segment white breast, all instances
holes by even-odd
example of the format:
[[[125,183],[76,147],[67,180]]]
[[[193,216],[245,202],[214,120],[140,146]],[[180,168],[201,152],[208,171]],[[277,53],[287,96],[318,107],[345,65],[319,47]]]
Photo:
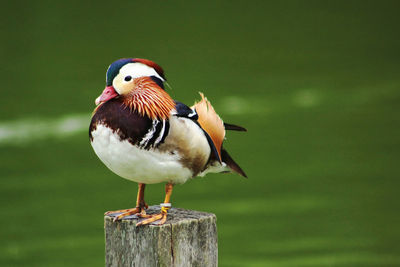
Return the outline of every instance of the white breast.
[[[103,125],[97,125],[96,129],[92,133],[93,139],[91,143],[94,150],[97,155],[108,168],[118,175],[126,179],[140,183],[144,183],[148,184],[164,182],[183,183],[192,176],[192,171],[180,163],[180,155],[176,153],[172,154],[167,152],[160,152],[156,150],[147,150],[141,149],[133,145],[126,140],[122,141],[117,133],[115,133],[109,128]]]

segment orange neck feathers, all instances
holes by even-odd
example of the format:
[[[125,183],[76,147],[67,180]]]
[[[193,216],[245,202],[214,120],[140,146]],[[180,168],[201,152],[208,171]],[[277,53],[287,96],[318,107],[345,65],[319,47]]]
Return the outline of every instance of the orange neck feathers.
[[[152,119],[158,119],[163,120],[168,119],[171,110],[175,108],[175,103],[172,98],[149,77],[142,77],[135,79],[135,89],[124,98],[124,103],[133,110],[135,110],[143,116],[147,116]]]

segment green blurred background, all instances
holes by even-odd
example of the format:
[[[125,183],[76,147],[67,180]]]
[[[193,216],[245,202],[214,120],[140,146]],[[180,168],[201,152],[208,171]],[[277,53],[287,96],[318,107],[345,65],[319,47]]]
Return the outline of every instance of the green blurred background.
[[[245,126],[248,133],[228,133],[226,147],[249,175],[247,180],[236,175],[214,174],[177,186],[172,197],[174,206],[216,213],[218,219],[219,266],[400,266],[399,166],[400,154],[400,22],[398,1],[203,1],[107,1],[11,1],[2,4],[0,15],[1,24],[0,171],[0,197],[2,214],[0,222],[0,266],[102,266],[104,262],[103,213],[108,210],[133,207],[136,196],[136,184],[113,175],[97,158],[89,143],[87,129],[95,99],[105,86],[105,72],[110,63],[121,57],[140,57],[154,60],[165,69],[172,97],[188,104],[199,98],[198,91],[204,92],[225,121]],[[146,201],[157,205],[164,197],[163,184],[147,187]]]

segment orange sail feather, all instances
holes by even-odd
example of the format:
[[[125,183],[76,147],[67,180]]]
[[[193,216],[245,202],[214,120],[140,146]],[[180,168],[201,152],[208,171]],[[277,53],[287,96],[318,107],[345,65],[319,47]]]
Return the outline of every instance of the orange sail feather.
[[[200,94],[202,98],[201,102],[196,102],[192,108],[194,108],[198,115],[198,121],[200,125],[207,133],[210,137],[214,144],[217,150],[220,159],[222,158],[221,155],[222,144],[225,137],[225,130],[224,125],[222,120],[215,111],[211,104],[202,92]]]

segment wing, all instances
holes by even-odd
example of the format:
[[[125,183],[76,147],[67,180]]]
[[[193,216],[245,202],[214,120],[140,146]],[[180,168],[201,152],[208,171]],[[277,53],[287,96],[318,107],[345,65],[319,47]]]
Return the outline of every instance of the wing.
[[[205,129],[202,127],[198,120],[199,118],[198,114],[195,109],[193,109],[182,103],[178,101],[175,101],[176,105],[175,107],[176,111],[175,117],[176,116],[186,118],[191,120],[197,124],[203,131],[206,137],[211,149],[211,157],[216,159],[220,162],[221,162],[221,158],[215,145],[212,139]]]
[[[225,136],[225,129],[239,131],[248,131],[244,128],[236,125],[224,123],[220,117],[217,114],[209,101],[201,93],[202,100],[196,104],[191,108],[180,102],[176,102],[176,110],[177,112],[176,116],[190,119],[197,123],[204,133],[207,138],[209,144],[212,151],[210,158],[211,162],[215,161],[223,162],[233,171],[244,177],[248,177],[240,167],[232,158],[225,149],[222,148],[222,144]]]

